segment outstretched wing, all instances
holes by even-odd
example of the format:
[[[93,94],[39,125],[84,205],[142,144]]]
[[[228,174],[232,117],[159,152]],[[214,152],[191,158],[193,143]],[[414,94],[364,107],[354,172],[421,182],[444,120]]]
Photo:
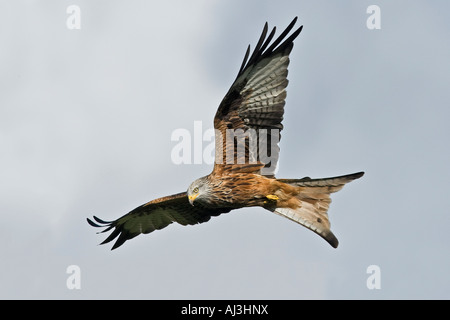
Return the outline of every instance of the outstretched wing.
[[[219,106],[214,121],[214,126],[216,130],[216,167],[222,164],[227,165],[233,164],[236,171],[236,164],[260,163],[265,164],[260,173],[267,176],[273,176],[278,160],[280,132],[283,128],[282,124],[286,94],[289,55],[293,47],[293,42],[302,30],[302,25],[287,38],[286,37],[294,26],[297,19],[296,17],[278,38],[269,46],[271,41],[275,34],[275,26],[267,37],[268,27],[266,22],[261,37],[249,59],[250,45],[248,48],[237,77]]]
[[[223,208],[216,208],[212,209],[203,207],[199,205],[192,206],[189,202],[186,192],[185,192],[153,200],[143,205],[138,207],[115,221],[104,221],[94,216],[95,222],[87,218],[88,223],[95,227],[107,227],[101,232],[107,232],[112,230],[112,232],[101,244],[108,243],[116,238],[117,239],[112,248],[112,250],[122,245],[124,242],[133,238],[140,234],[146,234],[163,228],[174,222],[184,225],[192,225],[209,221],[212,216],[216,216],[231,211],[231,209]]]

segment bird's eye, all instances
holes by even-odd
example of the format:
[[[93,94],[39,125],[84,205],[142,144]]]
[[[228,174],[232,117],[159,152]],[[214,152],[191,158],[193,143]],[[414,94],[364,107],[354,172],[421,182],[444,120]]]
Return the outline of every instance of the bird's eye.
[[[199,189],[200,188],[196,187],[193,189],[193,192],[194,194],[198,193]]]

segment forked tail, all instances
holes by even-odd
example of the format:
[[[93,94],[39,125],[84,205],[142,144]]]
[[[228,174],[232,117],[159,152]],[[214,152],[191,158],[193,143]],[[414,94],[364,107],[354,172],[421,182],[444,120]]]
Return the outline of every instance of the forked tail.
[[[296,222],[315,232],[325,239],[330,245],[336,248],[339,242],[330,229],[330,224],[327,212],[331,201],[330,194],[339,191],[347,183],[363,176],[364,172],[335,177],[319,179],[312,179],[308,177],[300,179],[276,179],[279,181],[297,187],[301,187],[301,191],[296,197],[301,201],[301,205],[296,208],[275,208],[273,211],[278,214]]]

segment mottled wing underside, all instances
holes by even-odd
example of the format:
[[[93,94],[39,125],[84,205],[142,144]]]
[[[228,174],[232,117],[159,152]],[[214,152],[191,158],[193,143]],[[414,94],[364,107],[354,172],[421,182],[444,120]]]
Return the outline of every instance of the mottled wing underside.
[[[283,128],[282,124],[286,94],[289,55],[293,47],[293,41],[302,30],[302,25],[287,38],[286,37],[295,25],[297,19],[296,17],[280,36],[274,42],[270,43],[275,34],[275,27],[266,38],[268,27],[266,22],[261,36],[252,54],[249,59],[250,47],[248,47],[246,54],[236,79],[218,108],[214,121],[214,126],[216,130],[216,147],[216,164],[243,164],[259,162],[265,164],[263,175],[273,176],[278,160],[280,132]],[[238,142],[240,138],[245,139],[245,152],[238,152]]]
[[[113,231],[101,244],[107,243],[117,238],[112,250],[122,245],[124,242],[133,238],[140,234],[146,234],[163,228],[174,222],[184,225],[193,225],[209,221],[212,216],[216,216],[231,211],[231,209],[223,208],[209,209],[211,208],[205,208],[200,205],[193,206],[189,203],[187,195],[185,192],[153,200],[143,205],[138,207],[115,221],[104,221],[94,216],[95,222],[88,218],[87,220],[90,225],[97,227],[107,227],[102,232]]]

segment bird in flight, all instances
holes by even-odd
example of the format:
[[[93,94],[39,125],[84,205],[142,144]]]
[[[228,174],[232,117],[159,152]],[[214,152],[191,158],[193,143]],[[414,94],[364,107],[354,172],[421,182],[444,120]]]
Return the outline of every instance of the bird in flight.
[[[119,247],[125,242],[141,234],[145,234],[164,228],[173,222],[183,225],[193,225],[209,221],[211,217],[226,213],[239,208],[258,206],[294,221],[313,231],[324,239],[335,249],[338,245],[338,240],[332,232],[327,212],[331,201],[330,194],[339,191],[346,183],[364,176],[362,172],[328,178],[314,179],[307,177],[300,179],[277,179],[274,175],[278,159],[280,132],[283,128],[282,124],[286,94],[289,55],[293,47],[293,42],[301,32],[303,26],[299,27],[288,36],[297,21],[297,16],[272,43],[276,30],[275,26],[268,35],[268,24],[265,24],[261,35],[251,55],[249,45],[235,81],[220,104],[214,118],[215,140],[215,163],[211,173],[192,182],[187,191],[153,200],[138,207],[114,221],[105,221],[95,216],[87,222],[94,227],[106,227],[102,232],[111,232],[101,245],[115,240],[112,250]]]

